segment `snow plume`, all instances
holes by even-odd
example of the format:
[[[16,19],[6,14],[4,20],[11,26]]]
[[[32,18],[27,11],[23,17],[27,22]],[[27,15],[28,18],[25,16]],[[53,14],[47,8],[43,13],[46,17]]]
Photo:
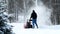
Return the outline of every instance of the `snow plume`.
[[[39,6],[36,2],[36,5],[32,6],[29,11],[30,15],[28,15],[29,17],[27,18],[29,18],[33,10],[35,10],[35,11],[37,14],[37,21],[38,25],[52,25],[50,18],[51,16],[52,9],[49,8],[44,5],[43,2],[40,1],[39,4],[40,2]],[[37,0],[36,1],[37,3]]]
[[[47,6],[44,5],[42,1],[34,0],[33,0],[34,4],[29,8],[29,11],[27,8],[28,11],[24,17],[25,18],[22,18],[25,24],[27,21],[27,19],[30,19],[31,14],[34,9],[37,14],[37,22],[39,26],[42,25],[52,25],[51,21],[50,17],[51,18],[52,9],[47,7]]]

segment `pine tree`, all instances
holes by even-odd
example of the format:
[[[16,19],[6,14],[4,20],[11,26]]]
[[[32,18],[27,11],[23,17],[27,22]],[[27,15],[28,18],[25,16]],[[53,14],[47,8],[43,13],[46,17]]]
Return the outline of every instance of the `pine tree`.
[[[11,30],[12,32],[11,28],[12,29],[11,25],[8,25],[7,22],[7,18],[8,20],[7,15],[2,14],[2,16],[0,13],[0,33],[3,34],[12,34]]]
[[[6,4],[5,0],[0,0],[0,34],[12,34],[12,29],[11,25],[6,24],[8,23],[8,15],[6,15],[3,13],[8,11],[5,9],[7,9],[6,5],[7,7],[7,2]]]

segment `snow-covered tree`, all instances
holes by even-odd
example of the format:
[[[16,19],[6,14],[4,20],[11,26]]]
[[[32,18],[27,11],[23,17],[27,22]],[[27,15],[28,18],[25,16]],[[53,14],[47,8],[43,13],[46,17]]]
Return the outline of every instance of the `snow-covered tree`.
[[[7,2],[6,1],[8,0],[0,0],[0,34],[12,34],[12,26],[7,24],[9,19],[8,20],[7,8]]]
[[[2,12],[1,14],[0,12],[0,32],[4,34],[12,34],[12,26],[7,24],[8,23],[7,19],[8,21],[8,15],[6,15]]]

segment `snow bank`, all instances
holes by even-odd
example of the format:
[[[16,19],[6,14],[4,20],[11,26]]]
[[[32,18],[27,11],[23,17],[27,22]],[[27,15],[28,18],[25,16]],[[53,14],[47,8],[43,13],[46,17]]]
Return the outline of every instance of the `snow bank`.
[[[12,23],[10,24],[14,26],[13,29],[12,29],[15,34],[59,34],[60,32],[60,25],[55,25],[51,26],[43,25],[39,26],[38,30],[37,28],[33,29],[29,28],[31,29],[24,29],[24,23]]]

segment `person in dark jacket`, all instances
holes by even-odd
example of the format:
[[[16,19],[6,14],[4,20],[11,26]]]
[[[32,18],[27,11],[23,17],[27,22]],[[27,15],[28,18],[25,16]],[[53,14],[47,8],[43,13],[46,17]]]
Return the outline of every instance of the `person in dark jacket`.
[[[33,10],[32,14],[31,15],[30,20],[32,17],[32,24],[33,28],[36,27],[34,26],[35,24],[38,29],[37,20],[37,15],[35,11]]]

